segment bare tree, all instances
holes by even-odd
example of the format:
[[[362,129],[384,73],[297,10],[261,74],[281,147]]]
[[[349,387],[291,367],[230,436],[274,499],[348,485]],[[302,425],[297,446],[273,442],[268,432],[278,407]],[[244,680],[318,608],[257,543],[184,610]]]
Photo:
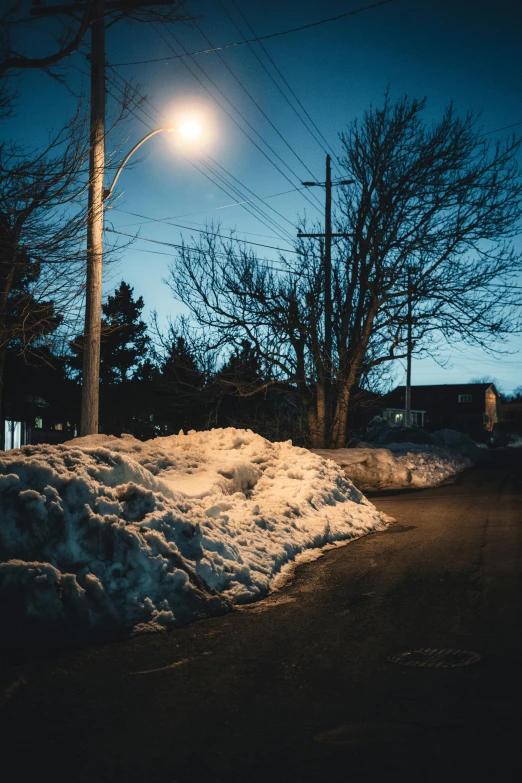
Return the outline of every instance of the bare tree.
[[[88,150],[81,120],[76,118],[52,138],[44,150],[30,154],[15,145],[0,148],[0,412],[2,405],[3,378],[7,348],[15,348],[18,353],[27,355],[36,349],[46,335],[55,331],[60,324],[75,314],[84,289],[83,270],[85,231],[85,199],[86,179],[85,172]]]
[[[521,258],[511,243],[517,233],[522,195],[522,185],[516,159],[522,140],[490,141],[485,137],[472,114],[460,118],[451,105],[437,122],[427,123],[423,117],[426,102],[402,98],[393,104],[387,94],[382,107],[370,109],[341,136],[343,174],[356,182],[343,190],[342,208],[337,217],[338,231],[351,236],[338,242],[333,257],[333,357],[324,355],[323,312],[324,292],[321,259],[314,244],[301,239],[294,259],[281,258],[276,269],[258,260],[252,252],[215,238],[213,228],[204,239],[183,247],[168,279],[175,296],[188,306],[197,323],[214,336],[216,346],[249,340],[264,358],[267,371],[266,384],[286,382],[296,385],[307,411],[311,445],[344,446],[351,395],[363,378],[386,362],[407,356],[408,321],[416,355],[435,355],[442,344],[458,339],[494,352],[503,336],[521,327],[510,283],[521,271]],[[334,370],[335,410],[330,433],[325,431],[325,370],[329,357]]]
[[[77,51],[84,40],[95,16],[96,0],[85,0],[67,10],[65,4],[60,6],[59,29],[56,35],[56,46],[53,52],[40,57],[33,57],[20,50],[13,41],[17,31],[29,25],[29,30],[35,27],[36,18],[56,16],[57,3],[47,9],[43,3],[34,3],[29,0],[16,0],[0,15],[0,27],[3,32],[0,38],[0,77],[14,70],[38,69],[49,70]],[[181,9],[182,3],[178,0],[141,0],[108,0],[105,5],[104,14],[107,27],[122,19],[150,22],[178,22],[187,18]],[[29,34],[25,39],[31,39]]]

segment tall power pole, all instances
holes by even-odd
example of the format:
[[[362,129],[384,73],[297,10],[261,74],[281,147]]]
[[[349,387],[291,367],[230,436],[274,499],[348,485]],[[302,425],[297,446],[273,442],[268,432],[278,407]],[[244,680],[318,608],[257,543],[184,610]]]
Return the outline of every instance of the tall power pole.
[[[325,201],[325,231],[324,264],[324,343],[325,401],[325,431],[329,435],[332,416],[332,331],[333,327],[332,320],[332,268],[331,253],[332,237],[331,214],[332,187],[331,174],[331,157],[327,153],[326,160]],[[329,442],[324,445],[329,447]]]
[[[81,424],[81,435],[97,434],[99,430],[99,388],[101,325],[102,273],[103,259],[103,234],[105,135],[105,37],[104,0],[95,0],[94,17],[91,27],[91,81],[89,185],[88,203],[87,265],[83,365]]]
[[[91,95],[90,118],[90,145],[87,232],[87,267],[82,388],[81,435],[97,434],[99,430],[99,387],[101,332],[101,314],[103,247],[103,234],[105,146],[105,29],[106,15],[112,12],[122,12],[156,6],[177,6],[179,0],[90,0],[83,2],[49,6],[42,4],[32,8],[31,13],[36,16],[67,15],[88,11],[92,7],[90,21],[85,29],[91,29],[91,70],[90,79]]]
[[[412,352],[412,307],[411,284],[411,271],[408,266],[407,277],[407,288],[408,292],[407,307],[407,364],[406,377],[405,400],[405,414],[404,427],[411,427],[411,374]]]
[[[327,153],[326,160],[326,177],[324,183],[306,182],[301,183],[308,187],[323,185],[325,189],[325,233],[298,233],[298,237],[306,237],[321,238],[325,239],[323,263],[324,291],[324,353],[323,366],[324,370],[325,438],[325,447],[329,448],[332,417],[333,341],[332,271],[331,251],[332,247],[332,237],[347,237],[352,235],[345,233],[332,233],[332,184],[339,185],[353,184],[355,180],[342,180],[332,183],[331,174],[331,156]]]

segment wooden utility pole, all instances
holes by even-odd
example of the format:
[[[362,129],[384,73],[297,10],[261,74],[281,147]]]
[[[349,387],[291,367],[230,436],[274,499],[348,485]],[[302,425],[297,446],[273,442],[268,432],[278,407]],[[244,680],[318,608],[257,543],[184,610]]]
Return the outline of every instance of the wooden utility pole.
[[[327,153],[326,160],[325,201],[325,236],[324,259],[324,331],[325,337],[324,341],[325,405],[325,419],[326,447],[330,446],[329,442],[332,416],[332,369],[333,365],[332,356],[332,309],[332,265],[331,256],[332,236],[331,213],[332,188],[331,171],[331,157]]]
[[[86,14],[87,23],[83,30],[91,29],[91,81],[89,186],[88,195],[87,258],[86,291],[81,414],[81,435],[99,434],[99,387],[101,332],[102,272],[103,262],[103,220],[105,193],[104,189],[105,137],[105,20],[107,13],[141,9],[152,6],[177,6],[177,0],[91,0],[87,2],[51,6],[39,5],[30,10],[34,16],[46,16],[58,14],[71,15],[82,12]],[[71,45],[69,55],[84,37],[82,32],[77,42]]]
[[[104,170],[105,153],[104,149],[105,125],[105,37],[104,0],[96,0],[93,21],[91,25],[91,84],[90,141],[87,244],[87,270],[83,362],[81,422],[81,435],[97,434],[99,430],[99,383],[100,361],[103,248]]]
[[[332,397],[333,385],[333,338],[332,271],[331,251],[332,247],[332,237],[342,237],[346,238],[353,235],[346,233],[332,233],[332,190],[331,167],[331,156],[327,153],[326,160],[326,178],[324,183],[306,182],[301,183],[308,187],[324,185],[325,189],[325,233],[306,233],[298,232],[298,237],[309,237],[325,239],[323,262],[324,294],[324,359],[323,357],[325,411],[324,444],[327,449],[330,445],[330,441],[333,403]],[[341,180],[333,184],[340,185],[353,184],[355,180]]]
[[[406,377],[405,400],[405,414],[404,427],[411,427],[411,374],[412,352],[412,308],[411,285],[411,271],[408,266],[407,277],[407,287],[408,291],[407,308],[407,364]]]

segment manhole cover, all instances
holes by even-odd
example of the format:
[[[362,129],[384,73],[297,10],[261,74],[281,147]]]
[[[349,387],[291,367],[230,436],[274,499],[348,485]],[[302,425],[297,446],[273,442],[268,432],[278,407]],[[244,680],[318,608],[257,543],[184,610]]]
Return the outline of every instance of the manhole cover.
[[[388,656],[388,661],[399,664],[416,667],[430,667],[434,668],[457,667],[469,665],[477,662],[481,660],[483,656],[477,652],[449,649],[421,648]]]

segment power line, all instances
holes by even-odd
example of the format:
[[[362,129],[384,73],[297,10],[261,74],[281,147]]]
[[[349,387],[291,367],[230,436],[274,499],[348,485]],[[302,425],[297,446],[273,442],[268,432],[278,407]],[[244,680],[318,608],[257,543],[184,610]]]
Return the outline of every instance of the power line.
[[[254,202],[259,200],[265,203],[262,198],[256,197],[251,200],[245,198],[236,187],[229,183],[227,183],[225,178],[219,172],[215,172],[209,164],[202,161],[200,167],[192,160],[183,155],[183,157],[188,162],[228,196],[233,198],[235,193],[242,200],[236,203],[240,204],[250,214],[262,223],[266,227],[270,230],[275,230],[287,235],[278,237],[282,239],[292,238],[289,232],[281,226]],[[132,114],[138,119],[151,131],[153,126],[151,126],[131,108],[129,108]],[[135,106],[146,115],[153,123],[158,124],[154,117],[141,106]],[[124,90],[117,84],[108,78],[111,84],[123,94]],[[114,75],[122,81],[129,87],[129,83],[122,77],[114,71]],[[269,204],[265,204],[270,210],[282,217],[284,217]],[[221,184],[215,178],[228,185],[228,189]],[[155,110],[161,117],[161,113],[147,101]],[[266,224],[267,219],[272,225]],[[251,203],[253,207],[245,206]],[[203,168],[209,169],[210,174]],[[242,185],[247,190],[249,190],[246,186]],[[256,212],[251,212],[253,208]],[[161,139],[166,143],[164,138]]]
[[[184,57],[210,53],[243,45],[246,43],[252,43],[277,37],[315,27],[351,16],[359,14],[372,9],[396,1],[394,0],[382,0],[379,2],[315,22],[303,25],[283,31],[273,33],[233,43],[196,51],[188,53],[171,56],[138,61],[133,61],[117,63],[113,63],[113,67],[121,67],[129,65],[145,64],[184,58]]]
[[[286,79],[261,41],[257,38],[260,47],[286,87],[322,141],[318,139],[314,132],[310,128],[281,88],[250,43],[247,44],[249,48],[290,107],[314,139],[326,154],[329,150],[336,159],[335,154],[331,146],[314,121]],[[237,4],[235,0],[231,0],[234,7],[253,36],[257,35]],[[242,34],[240,29],[224,5],[220,0],[220,6],[237,30]]]
[[[522,125],[522,121],[519,121],[506,126],[505,126],[489,131],[485,132],[479,135],[483,136],[495,133],[521,125]]]
[[[256,262],[265,262],[270,265],[270,270],[284,274],[291,274],[297,277],[307,277],[303,274],[295,271],[285,270],[278,267],[273,266],[271,262],[267,259],[262,259],[256,258]],[[157,251],[149,249],[139,248],[135,248],[135,252],[138,252],[166,256],[172,259],[172,254],[165,251]],[[224,254],[215,254],[220,256],[225,257]]]
[[[172,226],[190,231],[195,231],[199,233],[207,234],[212,233],[213,236],[238,242],[274,250],[284,253],[291,253],[300,255],[300,252],[292,249],[285,249],[243,239],[227,236],[204,229],[196,228],[172,222],[164,219],[154,218],[137,213],[125,211],[125,213],[142,218],[147,221],[152,222],[159,223]],[[116,211],[123,211],[116,208]]]
[[[269,143],[263,137],[238,108],[233,103],[221,89],[214,80],[196,60],[191,57],[191,60],[219,93],[239,116],[242,120],[280,162],[300,182],[300,178]],[[295,184],[256,141],[252,137],[226,108],[199,77],[190,67],[186,62],[182,63],[198,82],[245,136],[251,141],[258,150],[291,185]],[[152,25],[157,33],[172,51],[175,51],[170,43],[168,42],[160,31]],[[316,207],[313,201],[303,191],[302,196],[311,206]],[[183,45],[171,32],[167,30],[168,33],[181,48],[186,49]]]
[[[227,183],[227,186],[241,198],[245,195],[231,182],[227,181],[226,177],[233,180],[248,194],[255,196],[255,194],[248,186],[241,182],[232,174],[214,159],[209,156],[209,158],[212,162],[213,168],[207,162],[206,164],[216,177],[222,181]],[[292,241],[294,236],[285,228],[279,224],[272,218],[258,205],[254,205],[254,208],[262,214],[275,225],[279,230],[283,234]],[[266,204],[266,206],[280,218],[294,227],[294,223],[288,219],[277,210],[270,205]],[[216,169],[216,165],[223,172],[225,176]]]
[[[216,160],[210,156],[209,157],[213,164],[230,176],[234,181],[241,185],[241,183],[234,175],[229,172]],[[292,227],[292,231],[295,230],[295,223],[287,218],[281,213],[270,206],[270,209],[275,212],[278,216]],[[246,191],[252,195],[256,195],[247,186],[243,184],[242,186]],[[300,188],[296,188],[295,191],[300,193],[301,189]],[[293,233],[289,235],[293,240]]]
[[[293,189],[262,197],[256,197],[255,199],[233,203],[195,212],[187,213],[182,213],[182,214],[165,218],[167,220],[173,220],[206,214],[210,212],[216,211],[252,203],[259,200],[264,201],[267,199],[296,192],[299,188],[291,188]],[[254,235],[253,232],[241,232],[244,233]],[[118,208],[119,211],[124,212],[126,211],[119,208]],[[268,237],[271,238],[282,238],[280,237]],[[258,234],[258,236],[264,236],[259,234]]]
[[[186,250],[186,246],[178,243],[174,243],[131,234],[107,227],[105,227],[104,231],[121,235],[134,239],[177,249]],[[269,259],[255,257],[256,263],[265,263],[270,265],[270,269],[286,274],[291,274],[300,277],[305,277],[305,274],[288,269],[281,269],[277,267],[273,267],[273,261]],[[200,248],[189,248],[189,252],[197,252],[204,255],[207,251]],[[214,255],[225,258],[229,258],[229,254],[216,252]],[[156,254],[164,254],[159,251],[146,251],[149,252],[156,252]],[[166,253],[164,255],[172,256],[172,254]]]
[[[243,82],[229,65],[219,52],[216,53],[220,61],[263,116],[269,124],[296,158],[313,178],[315,175],[276,126],[271,119],[262,108],[257,100],[253,96],[251,92],[247,89]],[[199,25],[195,22],[195,27],[209,44],[212,45],[212,43],[208,37],[203,31]]]
[[[161,218],[152,218],[118,224],[120,228],[147,225],[148,223],[161,222],[167,222],[176,220],[176,217],[165,217]],[[266,234],[257,232],[247,231],[243,229],[228,228],[225,225],[224,229],[234,233],[247,236],[254,236],[260,238],[280,241],[281,237],[271,234]],[[192,231],[192,227],[199,228],[208,226],[208,222],[194,221],[186,221],[188,224],[187,228]],[[117,212],[131,216],[137,214],[115,206],[111,208]],[[178,225],[173,222],[172,225]]]
[[[212,173],[213,177],[208,174],[199,167],[196,163],[185,156],[182,156],[189,162],[199,171],[228,195],[231,196],[230,191],[223,187],[214,179],[216,177],[242,199],[244,200],[243,194],[231,183],[226,181],[226,176],[235,180],[242,187],[253,196],[256,196],[248,187],[243,184],[222,166],[219,167],[225,172],[225,177],[220,173],[215,171],[210,164],[201,161],[201,165],[208,169]],[[289,238],[293,238],[291,234],[281,226],[258,205],[254,205],[252,208],[272,224],[273,229],[287,236]],[[144,103],[148,103],[161,118],[161,123],[165,119],[161,112],[154,107],[150,101],[143,96],[140,96]],[[141,104],[138,108],[154,123],[158,122]],[[271,205],[265,203],[265,206],[284,220],[293,224],[289,221]],[[245,206],[244,209],[270,229],[272,226],[267,226],[266,222],[253,213],[250,208]],[[114,75],[122,81],[129,89],[131,86],[125,79],[115,72]],[[131,109],[132,113],[146,125],[150,129],[151,127]],[[117,86],[114,82],[110,82],[118,89],[123,93],[123,89]],[[212,163],[217,163],[212,159]],[[281,239],[285,238],[280,236]]]

